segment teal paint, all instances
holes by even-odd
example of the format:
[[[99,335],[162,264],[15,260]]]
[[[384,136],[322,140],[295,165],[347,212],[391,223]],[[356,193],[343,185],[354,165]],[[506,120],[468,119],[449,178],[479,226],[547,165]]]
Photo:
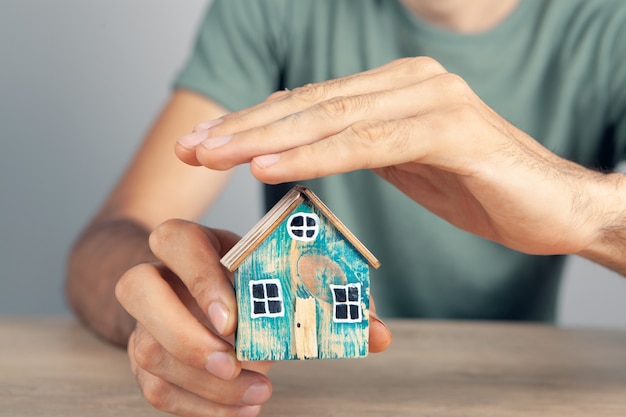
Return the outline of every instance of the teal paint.
[[[370,296],[369,267],[365,259],[322,214],[306,199],[291,212],[316,213],[320,220],[320,228],[316,239],[312,242],[303,242],[292,239],[289,235],[287,227],[289,216],[246,258],[235,272],[235,286],[239,307],[236,346],[238,357],[243,360],[272,360],[297,359],[294,332],[295,297],[307,298],[312,297],[316,299],[318,357],[322,359],[366,356],[368,351],[369,301]],[[282,287],[284,316],[251,318],[251,300],[249,288],[249,281],[259,282],[268,279],[278,279]],[[338,323],[333,321],[333,299],[330,285],[346,285],[355,283],[361,284],[361,302],[362,321],[358,322]]]

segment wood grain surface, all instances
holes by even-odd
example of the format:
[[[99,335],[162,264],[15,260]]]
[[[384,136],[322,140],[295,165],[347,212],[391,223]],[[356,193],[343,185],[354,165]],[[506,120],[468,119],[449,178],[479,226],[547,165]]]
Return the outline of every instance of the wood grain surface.
[[[289,361],[276,364],[271,373],[275,393],[263,412],[262,416],[314,416],[319,417],[342,416],[515,417],[519,416],[618,417],[626,416],[626,331],[563,329],[543,325],[499,323],[410,321],[389,321],[395,340],[388,352],[359,359],[320,361]],[[163,416],[144,401],[129,370],[126,353],[99,340],[70,318],[6,318],[0,318],[0,416],[134,416]]]

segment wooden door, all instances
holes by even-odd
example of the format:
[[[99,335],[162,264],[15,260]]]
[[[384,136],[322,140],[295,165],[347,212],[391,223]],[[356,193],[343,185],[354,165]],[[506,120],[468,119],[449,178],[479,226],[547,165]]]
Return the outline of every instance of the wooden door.
[[[296,357],[299,359],[309,359],[318,357],[317,326],[317,321],[316,302],[314,298],[303,298],[297,297],[294,318],[294,332],[296,348]]]

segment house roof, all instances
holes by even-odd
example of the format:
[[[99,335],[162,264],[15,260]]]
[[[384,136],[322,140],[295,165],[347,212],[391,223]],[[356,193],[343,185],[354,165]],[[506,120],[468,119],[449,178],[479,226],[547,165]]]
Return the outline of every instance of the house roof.
[[[378,260],[348,229],[330,210],[310,189],[300,185],[297,185],[286,194],[276,204],[245,236],[222,257],[221,262],[225,267],[232,271],[236,270],[245,259],[249,255],[272,233],[291,212],[296,207],[304,200],[308,200],[319,210],[356,249],[367,261],[372,268],[377,268],[381,265]]]

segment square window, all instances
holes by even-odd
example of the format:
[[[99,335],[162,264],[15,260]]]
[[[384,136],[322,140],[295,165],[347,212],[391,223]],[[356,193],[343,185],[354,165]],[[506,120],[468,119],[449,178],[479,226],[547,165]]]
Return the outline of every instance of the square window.
[[[342,303],[346,302],[346,292],[345,288],[334,288],[335,297],[335,301],[338,303]]]
[[[261,315],[266,313],[265,306],[265,302],[254,301],[253,304],[254,310],[253,308],[254,314]]]
[[[346,304],[337,304],[336,307],[335,314],[335,318],[339,320],[346,320],[348,317],[348,309]]]
[[[278,286],[278,285],[273,283],[269,283],[267,284],[266,285],[267,297],[270,298],[274,298],[279,297]]]
[[[359,300],[359,288],[355,286],[348,286],[348,301],[353,302],[358,302]]]
[[[282,302],[280,301],[274,301],[270,300],[269,302],[268,300],[268,309],[270,314],[276,314],[281,312],[282,308]]]
[[[334,313],[333,321],[337,323],[354,323],[362,321],[361,292],[361,283],[352,283],[345,285],[330,285],[333,297]]]
[[[253,280],[249,281],[250,304],[250,314],[251,318],[270,317],[280,317],[284,316],[283,297],[280,280],[276,279],[263,279],[259,280]]]
[[[252,284],[252,294],[253,298],[258,299],[264,299],[265,297],[264,285],[262,284]]]
[[[360,319],[360,310],[359,306],[355,304],[352,304],[349,306],[350,310],[350,320],[355,320],[355,321]]]

